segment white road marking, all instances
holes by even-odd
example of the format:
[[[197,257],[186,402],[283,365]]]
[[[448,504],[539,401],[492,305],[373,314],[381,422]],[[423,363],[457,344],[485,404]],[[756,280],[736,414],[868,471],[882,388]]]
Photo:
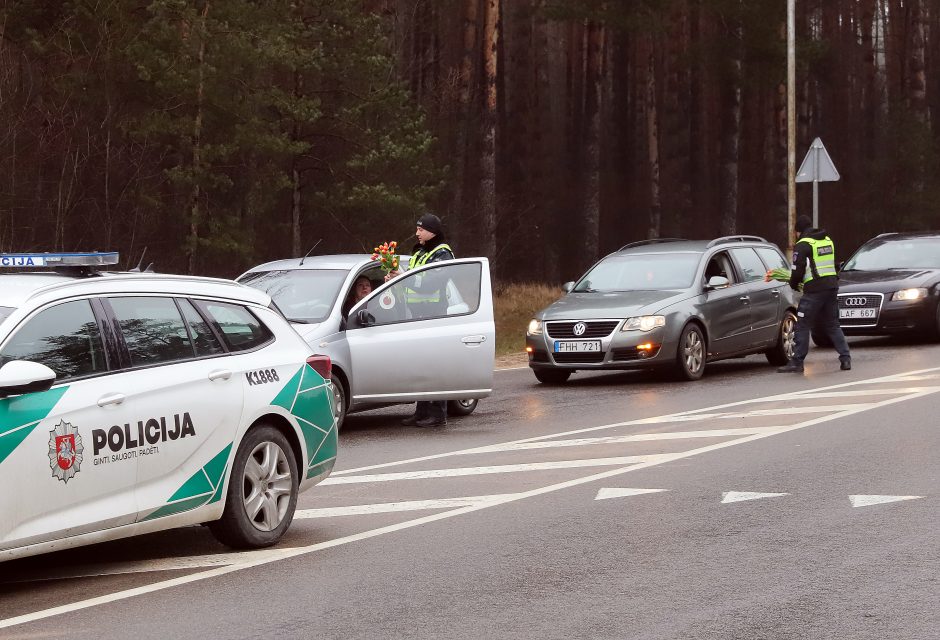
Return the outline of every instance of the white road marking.
[[[804,400],[808,398],[814,399],[823,398],[860,397],[868,397],[874,395],[888,395],[918,393],[927,391],[932,392],[940,390],[940,387],[931,386],[927,387],[908,387],[877,389],[868,389],[853,391],[808,391],[796,393],[782,399],[787,400]]]
[[[259,557],[235,564],[158,582],[0,620],[0,630],[19,625],[156,592],[303,555],[455,517],[480,510],[611,478],[660,465],[673,460],[687,458],[759,440],[776,435],[851,416],[868,410],[928,396],[933,391],[925,391],[865,405],[861,408],[829,414],[803,421],[769,434],[756,434],[706,446],[651,461],[613,469],[515,494],[507,494],[505,498],[485,504],[462,507],[302,547],[273,550]],[[520,441],[534,441],[624,426],[635,422],[624,422],[580,429]],[[775,401],[782,396],[770,396],[765,398],[741,401],[685,413],[701,413],[762,401]],[[940,367],[936,367],[894,375],[911,375],[940,371]],[[847,387],[859,383],[855,381],[826,387],[830,389]]]
[[[617,498],[627,497],[646,494],[670,491],[666,489],[650,489],[628,488],[601,488],[596,495],[595,500],[603,500]]]
[[[296,511],[294,519],[328,518],[342,516],[364,515],[384,513],[452,508],[480,505],[488,502],[504,500],[508,494],[496,494],[490,495],[428,500],[402,501],[396,502],[345,506],[341,507],[305,509]]]
[[[672,454],[655,454],[649,455],[543,462],[427,470],[337,477],[329,477],[319,485],[354,484],[436,478],[444,478],[479,475],[549,470],[583,468],[602,466],[617,466],[642,463],[665,458],[671,458]]]
[[[721,504],[725,504],[737,502],[784,496],[791,494],[787,493],[771,493],[749,492],[743,492],[729,491],[723,493],[722,496]]]
[[[849,498],[853,508],[870,506],[880,504],[917,499],[923,498],[925,496],[915,496],[911,495],[907,496],[877,495],[851,495]]]
[[[761,427],[734,429],[722,429],[680,432],[665,432],[603,437],[545,441],[521,443],[508,443],[479,448],[473,453],[490,453],[516,451],[562,447],[585,446],[653,441],[727,437],[756,434],[774,431],[781,427]]]

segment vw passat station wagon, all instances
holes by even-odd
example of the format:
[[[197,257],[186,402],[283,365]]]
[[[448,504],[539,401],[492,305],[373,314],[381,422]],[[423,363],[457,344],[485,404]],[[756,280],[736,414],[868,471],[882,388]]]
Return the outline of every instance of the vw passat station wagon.
[[[0,560],[204,522],[221,541],[233,547],[252,548],[275,544],[291,524],[299,493],[328,477],[336,459],[337,435],[329,380],[330,359],[314,354],[262,292],[225,280],[144,273],[111,273],[103,270],[117,262],[118,254],[39,254],[0,257],[0,264],[22,268],[57,267],[54,272],[0,273],[0,487]]]
[[[562,383],[578,370],[610,370],[640,368],[660,368],[673,370],[681,380],[696,380],[702,376],[707,362],[762,352],[773,365],[785,364],[793,353],[797,295],[785,282],[763,281],[767,270],[789,267],[778,247],[757,236],[728,236],[709,241],[658,239],[632,243],[599,261],[578,281],[565,284],[566,295],[534,317],[528,327],[526,339],[530,367],[538,380],[544,383]]]

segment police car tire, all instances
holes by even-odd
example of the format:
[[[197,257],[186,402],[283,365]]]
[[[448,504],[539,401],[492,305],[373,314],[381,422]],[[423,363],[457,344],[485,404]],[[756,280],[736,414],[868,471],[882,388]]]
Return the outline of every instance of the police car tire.
[[[210,530],[219,541],[228,546],[235,548],[262,548],[276,544],[290,526],[295,511],[299,489],[298,467],[292,448],[284,435],[270,424],[258,423],[247,432],[239,447],[234,460],[226,497],[225,509],[220,520],[210,523]],[[245,472],[249,457],[260,444],[271,443],[279,447],[289,467],[291,478],[291,490],[287,509],[279,524],[271,531],[262,531],[253,524],[246,511],[244,503]]]
[[[449,416],[466,416],[472,414],[478,405],[479,399],[464,399],[462,400],[452,400],[447,402],[447,412]]]

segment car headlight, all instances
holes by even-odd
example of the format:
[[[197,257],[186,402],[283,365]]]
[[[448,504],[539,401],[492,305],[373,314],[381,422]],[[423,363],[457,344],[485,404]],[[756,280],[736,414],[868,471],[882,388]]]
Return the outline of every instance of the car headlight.
[[[912,301],[927,298],[928,292],[926,288],[911,288],[897,291],[892,295],[892,301]]]
[[[642,331],[647,332],[659,327],[665,326],[665,316],[644,316],[628,318],[620,331]]]
[[[527,335],[541,335],[543,331],[542,328],[542,321],[537,319],[532,319],[529,323],[527,329]]]

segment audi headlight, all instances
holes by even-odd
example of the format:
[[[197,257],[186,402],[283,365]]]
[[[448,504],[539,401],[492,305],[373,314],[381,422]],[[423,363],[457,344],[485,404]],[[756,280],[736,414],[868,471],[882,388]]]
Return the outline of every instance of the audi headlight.
[[[532,319],[529,323],[527,329],[527,335],[540,335],[543,333],[542,326],[542,321],[537,319]]]
[[[895,292],[892,296],[892,301],[910,301],[919,300],[927,297],[929,291],[925,288],[909,288],[911,289],[906,289]]]
[[[665,326],[665,316],[642,316],[629,318],[624,324],[621,331],[642,331],[647,332],[659,327]]]

